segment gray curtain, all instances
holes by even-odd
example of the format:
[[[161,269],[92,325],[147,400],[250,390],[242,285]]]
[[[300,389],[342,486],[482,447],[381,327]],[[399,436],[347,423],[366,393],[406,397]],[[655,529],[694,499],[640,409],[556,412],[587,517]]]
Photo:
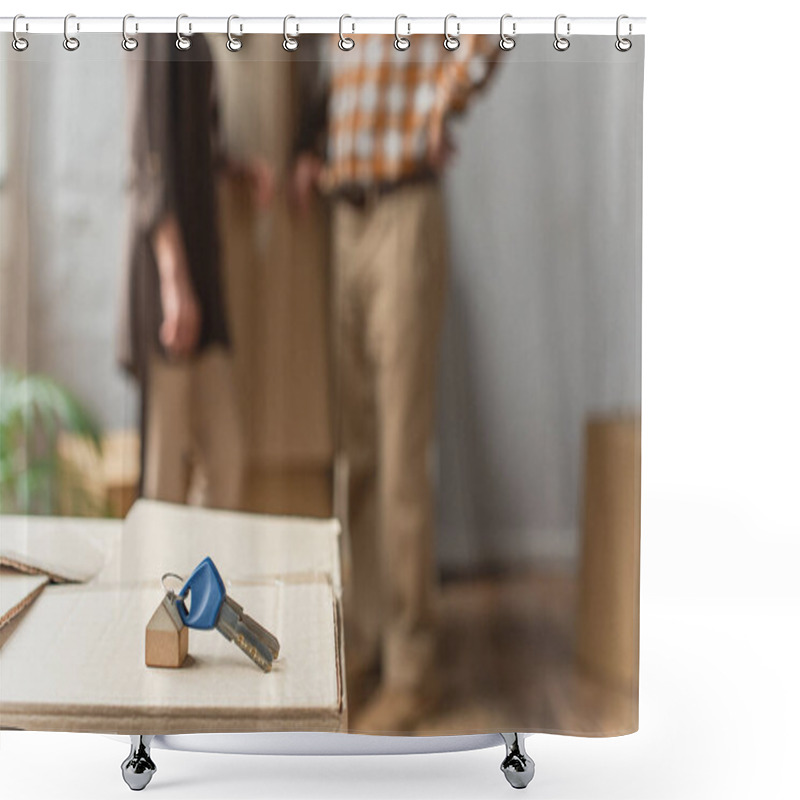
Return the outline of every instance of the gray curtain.
[[[616,51],[613,37],[574,37],[569,51],[556,53],[548,36],[521,38],[483,97],[478,98],[456,130],[458,153],[448,181],[451,246],[451,289],[441,363],[438,464],[440,520],[439,553],[444,567],[510,566],[522,560],[556,560],[572,566],[578,554],[583,431],[587,417],[638,413],[640,403],[641,255],[641,108],[644,49],[643,36],[627,54]]]

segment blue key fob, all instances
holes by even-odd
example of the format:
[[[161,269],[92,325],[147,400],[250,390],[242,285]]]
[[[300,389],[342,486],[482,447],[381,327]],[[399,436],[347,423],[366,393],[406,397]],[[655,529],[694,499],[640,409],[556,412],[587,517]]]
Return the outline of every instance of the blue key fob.
[[[216,567],[210,557],[206,557],[193,571],[180,592],[182,598],[191,592],[191,604],[188,612],[182,599],[176,604],[182,621],[187,627],[197,629],[211,629],[215,627],[221,606],[226,596],[226,591],[221,577]]]

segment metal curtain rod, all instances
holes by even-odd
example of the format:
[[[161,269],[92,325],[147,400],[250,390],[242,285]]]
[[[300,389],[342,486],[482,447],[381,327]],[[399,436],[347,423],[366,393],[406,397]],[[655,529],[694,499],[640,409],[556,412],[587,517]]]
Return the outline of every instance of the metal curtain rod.
[[[76,34],[121,33],[123,25],[122,17],[90,17],[70,16],[70,31]],[[564,27],[569,22],[571,35],[615,35],[617,18],[566,17],[562,17]],[[235,32],[237,36],[244,34],[284,34],[285,17],[236,17]],[[340,32],[340,17],[291,17],[290,33],[294,36],[307,33],[335,34]],[[370,33],[395,34],[395,17],[348,17],[343,28],[347,34]],[[17,33],[22,34],[64,34],[65,17],[51,17],[21,16],[17,23]],[[506,29],[515,35],[528,34],[553,34],[554,17],[520,17],[506,16]],[[451,17],[448,23],[453,31],[458,24],[458,34],[498,34],[501,17]],[[141,17],[129,16],[126,26],[127,33],[175,33],[177,20],[173,17]],[[186,33],[226,33],[228,29],[228,17],[196,17],[186,15],[181,22],[181,29]],[[402,20],[402,34],[441,34],[445,27],[444,17],[409,17]],[[644,33],[645,17],[631,17],[625,19],[626,35],[640,35]],[[0,17],[0,32],[13,32],[13,17]]]

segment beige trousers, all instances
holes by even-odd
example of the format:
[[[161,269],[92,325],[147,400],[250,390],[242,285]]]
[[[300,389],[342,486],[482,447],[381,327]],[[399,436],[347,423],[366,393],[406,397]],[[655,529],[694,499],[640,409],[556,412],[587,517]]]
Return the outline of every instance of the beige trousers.
[[[236,509],[240,506],[245,462],[244,442],[238,411],[231,356],[222,347],[212,346],[196,357],[183,361],[170,361],[157,354],[151,355],[147,383],[147,415],[143,489],[145,497],[176,503],[189,503],[213,508]]]
[[[338,199],[333,216],[339,465],[344,465],[344,488],[339,499],[349,546],[349,563],[345,563],[344,606],[348,671],[356,673],[381,658],[383,682],[395,688],[415,688],[430,681],[435,655],[435,557],[430,455],[433,431],[436,364],[446,281],[445,227],[440,189],[436,184],[409,185],[369,201],[363,210]]]

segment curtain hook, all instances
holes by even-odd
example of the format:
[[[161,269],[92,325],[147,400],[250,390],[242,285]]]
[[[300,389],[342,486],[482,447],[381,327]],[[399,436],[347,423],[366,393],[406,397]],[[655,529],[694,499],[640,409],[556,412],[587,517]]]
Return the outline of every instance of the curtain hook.
[[[288,30],[288,24],[290,20],[296,20],[296,16],[288,15],[284,18],[283,31],[284,38],[283,45],[284,50],[291,52],[295,51],[298,47],[298,42],[297,38],[289,35]],[[296,32],[299,33],[299,25],[296,25]]]
[[[175,44],[177,49],[184,51],[190,49],[192,43],[190,38],[181,33],[180,26],[182,19],[188,19],[188,14],[179,14],[176,19],[176,40]],[[189,25],[189,30],[191,33],[191,22]]]
[[[232,15],[228,17],[227,26],[227,40],[226,47],[231,52],[237,52],[242,49],[243,44],[242,40],[237,36],[232,33],[232,22],[240,18],[236,15]],[[240,24],[240,33],[243,27]]]
[[[500,36],[499,47],[505,51],[511,51],[515,46],[516,42],[514,38],[516,34],[516,23],[512,21],[512,32],[510,35],[505,32],[505,21],[508,19],[513,19],[513,14],[503,14],[500,20]]]
[[[29,44],[28,40],[20,36],[17,29],[18,21],[21,19],[25,19],[25,15],[19,14],[14,16],[12,26],[12,46],[15,51],[22,52],[28,48]],[[26,25],[26,31],[27,29],[27,23]]]
[[[560,14],[555,17],[554,26],[554,40],[553,45],[556,50],[560,52],[564,52],[570,47],[570,43],[569,39],[559,33],[559,21],[562,19],[567,19],[567,15],[563,14]],[[566,32],[569,37],[571,30],[571,23],[567,21]]]
[[[343,31],[343,27],[345,20],[352,19],[352,18],[349,14],[345,14],[340,17],[339,24],[339,39],[338,46],[343,51],[349,51],[353,49],[355,45],[354,39],[350,37],[345,37]],[[356,31],[354,22],[352,25],[352,32]]]
[[[616,39],[615,46],[618,51],[622,52],[626,52],[630,50],[632,46],[632,41],[628,38],[623,38],[621,35],[621,21],[630,18],[626,15],[621,15],[617,18],[616,25]],[[628,27],[628,35],[630,36],[632,32],[632,26],[629,22]]]
[[[130,14],[126,14],[123,18],[122,25],[122,40],[121,45],[123,49],[128,52],[134,51],[138,46],[138,40],[127,33],[127,22],[131,19],[135,19],[134,15]],[[138,24],[136,28],[138,31]]]
[[[460,41],[458,37],[460,34],[460,22],[456,21],[456,35],[454,36],[448,32],[448,24],[451,19],[458,19],[456,14],[449,14],[445,16],[444,25],[444,38],[443,45],[445,49],[451,52],[457,50],[460,45]]]
[[[64,36],[63,47],[70,52],[77,50],[80,45],[79,39],[73,36],[70,36],[68,28],[70,19],[76,19],[76,14],[67,14],[64,19]],[[76,31],[80,31],[79,23],[76,23]]]
[[[395,38],[394,45],[395,49],[401,52],[407,50],[410,46],[410,39],[399,34],[399,24],[401,19],[409,20],[407,16],[402,14],[396,16],[395,21]],[[411,32],[410,23],[407,22],[408,36]]]

